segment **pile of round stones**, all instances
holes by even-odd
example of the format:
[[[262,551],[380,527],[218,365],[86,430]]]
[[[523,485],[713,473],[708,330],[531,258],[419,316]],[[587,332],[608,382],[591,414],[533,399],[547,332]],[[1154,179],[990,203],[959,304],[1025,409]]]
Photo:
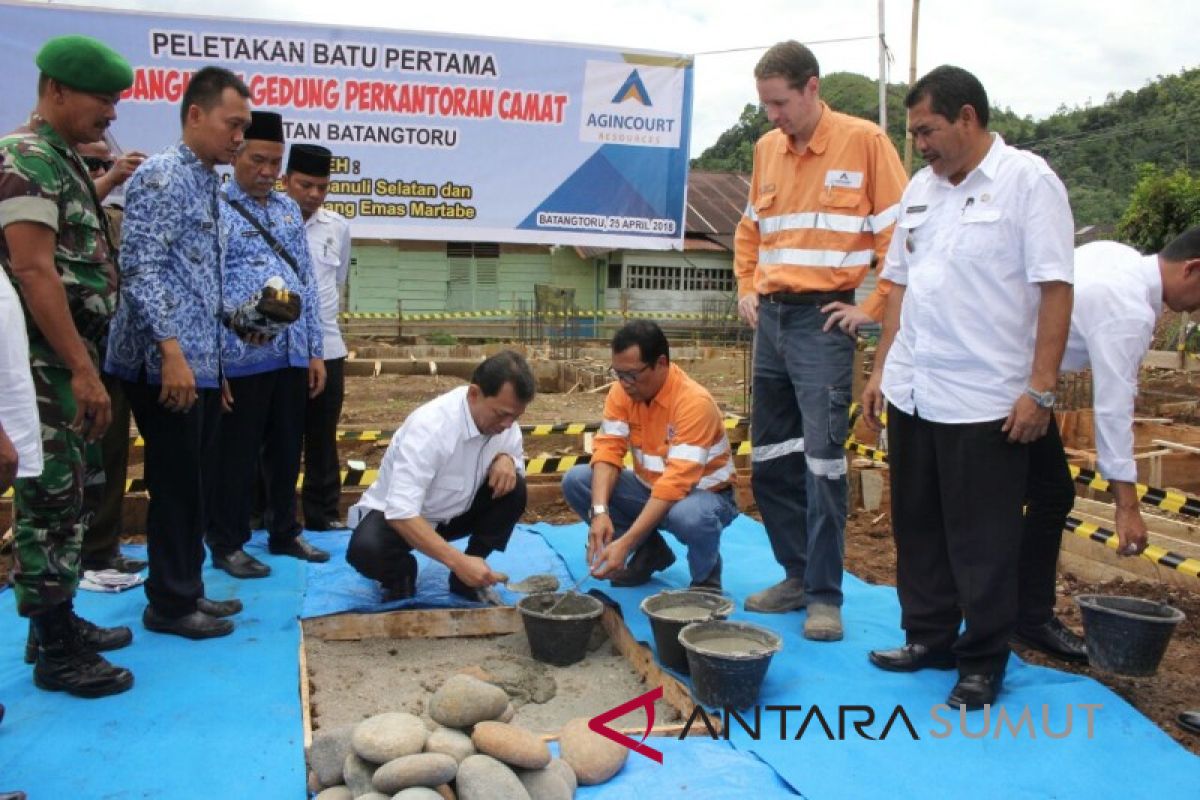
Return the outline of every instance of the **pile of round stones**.
[[[383,713],[341,728],[316,733],[309,753],[310,783],[319,800],[572,800],[578,784],[595,785],[610,780],[623,767],[629,750],[589,730],[586,717],[572,720],[563,727],[559,741],[560,758],[552,758],[548,745],[536,734],[509,722],[515,713],[505,690],[466,674],[451,676],[432,696],[428,710],[429,721],[409,713]]]

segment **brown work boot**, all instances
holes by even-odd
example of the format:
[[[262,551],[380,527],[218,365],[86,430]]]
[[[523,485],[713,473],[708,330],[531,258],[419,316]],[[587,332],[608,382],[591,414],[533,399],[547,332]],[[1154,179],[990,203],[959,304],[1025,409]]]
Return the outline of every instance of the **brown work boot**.
[[[33,672],[35,684],[40,688],[51,691],[64,691],[77,697],[96,698],[121,693],[133,686],[133,674],[127,669],[115,666],[88,648],[73,621],[69,605],[63,604],[31,618],[39,647]]]
[[[817,641],[840,641],[843,637],[843,628],[840,607],[821,603],[810,603],[807,608],[807,616],[803,629],[803,634],[806,639]]]

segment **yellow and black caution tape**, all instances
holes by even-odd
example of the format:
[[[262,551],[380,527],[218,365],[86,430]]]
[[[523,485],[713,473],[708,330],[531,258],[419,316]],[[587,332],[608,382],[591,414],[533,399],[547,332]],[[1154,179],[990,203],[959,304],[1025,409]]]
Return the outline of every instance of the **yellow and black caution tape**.
[[[571,423],[525,424],[519,426],[523,435],[537,437],[555,435],[580,435],[600,430],[601,422],[572,422]],[[337,441],[348,441],[371,442],[390,439],[395,432],[394,430],[375,429],[365,430],[339,430],[336,434]],[[744,417],[730,416],[724,419],[725,428],[731,430],[747,424],[748,420]],[[141,436],[133,437],[130,444],[134,447],[144,447],[145,442]]]
[[[1156,488],[1141,484],[1135,484],[1135,491],[1142,504],[1168,511],[1200,518],[1200,498],[1176,491]],[[1109,481],[1097,472],[1072,465],[1070,471],[1073,478],[1079,484],[1104,492],[1109,492]]]
[[[394,320],[418,322],[425,321],[451,321],[456,320],[521,318],[529,315],[512,310],[500,309],[489,310],[418,313],[379,312],[344,312],[339,315],[341,320]],[[540,319],[569,319],[609,318],[632,319],[650,316],[658,320],[692,320],[737,321],[737,315],[707,315],[696,312],[622,312],[618,310],[590,310],[536,312],[534,316]]]
[[[1155,545],[1150,545],[1139,555],[1158,565],[1195,577],[1200,577],[1200,560],[1184,556]],[[1072,516],[1068,516],[1065,523],[1065,529],[1083,538],[1100,543],[1115,551],[1119,546],[1119,537],[1115,532],[1092,523],[1082,521]]]

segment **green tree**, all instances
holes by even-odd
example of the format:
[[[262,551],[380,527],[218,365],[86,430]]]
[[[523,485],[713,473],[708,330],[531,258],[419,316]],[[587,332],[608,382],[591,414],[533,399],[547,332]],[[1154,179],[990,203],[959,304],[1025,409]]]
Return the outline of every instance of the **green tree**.
[[[1200,176],[1181,168],[1169,174],[1154,164],[1142,164],[1138,171],[1139,178],[1129,204],[1119,222],[1118,231],[1120,238],[1145,253],[1157,252],[1168,242],[1183,231],[1200,223]]]

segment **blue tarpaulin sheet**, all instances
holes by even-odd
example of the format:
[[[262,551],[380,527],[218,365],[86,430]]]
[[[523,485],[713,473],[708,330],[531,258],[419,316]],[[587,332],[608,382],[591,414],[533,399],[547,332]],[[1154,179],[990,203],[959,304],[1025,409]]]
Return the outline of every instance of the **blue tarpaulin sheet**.
[[[759,728],[753,737],[734,719],[729,740],[656,738],[647,741],[664,755],[662,765],[633,753],[620,774],[606,785],[580,788],[580,798],[706,798],[803,796],[812,800],[839,798],[966,796],[974,798],[1195,797],[1200,762],[1129,705],[1092,679],[1011,661],[1001,704],[1015,721],[1026,706],[1032,717],[1017,733],[982,712],[931,715],[953,685],[954,673],[933,671],[904,675],[877,671],[866,661],[866,651],[901,641],[895,591],[846,577],[845,640],[835,643],[812,643],[800,636],[803,614],[759,615],[739,611],[745,595],[781,577],[760,524],[742,516],[726,531],[722,544],[726,590],[739,601],[735,617],[781,631],[785,646],[772,662],[759,698]],[[9,709],[0,731],[0,790],[24,788],[33,800],[67,797],[112,798],[305,797],[303,735],[298,696],[298,617],[380,609],[377,588],[344,565],[345,532],[308,533],[309,540],[335,553],[329,564],[311,565],[267,554],[260,534],[247,549],[274,569],[267,579],[239,581],[206,567],[207,594],[213,598],[240,597],[246,606],[233,636],[199,643],[147,632],[139,624],[145,597],[140,589],[111,596],[81,592],[77,604],[84,616],[105,625],[130,624],[135,631],[135,644],[110,656],[135,672],[135,689],[113,698],[82,700],[35,689],[21,655],[26,625],[15,615],[12,592],[0,592],[0,614],[11,621],[0,627],[0,699]],[[537,524],[517,531],[507,552],[488,559],[515,580],[535,572],[556,572],[564,582],[582,574],[586,527]],[[582,589],[599,589],[618,602],[634,638],[652,643],[652,634],[637,605],[647,594],[688,583],[684,559],[643,587],[619,590],[591,580]],[[448,605],[443,567],[424,564],[416,605]],[[899,720],[883,738],[882,727],[901,706],[918,738]],[[855,730],[865,711],[838,712],[849,705],[870,708],[877,718]],[[814,717],[798,735],[814,706],[829,727],[829,734]],[[1072,708],[1073,728],[1067,737],[1066,708]],[[753,729],[753,708],[741,715]],[[1043,708],[1047,716],[1053,739],[1043,728]]]

